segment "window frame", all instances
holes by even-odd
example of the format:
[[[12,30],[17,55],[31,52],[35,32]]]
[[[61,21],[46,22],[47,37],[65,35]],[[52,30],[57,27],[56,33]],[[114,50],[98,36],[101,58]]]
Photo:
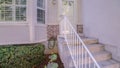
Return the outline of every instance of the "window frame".
[[[11,6],[12,10],[12,20],[4,20],[0,20],[0,23],[4,24],[8,23],[12,24],[10,23],[17,23],[15,22],[20,23],[25,23],[27,20],[27,0],[26,0],[26,4],[22,5],[24,4],[16,4],[16,0],[12,0],[12,4],[5,4],[5,3],[2,5],[0,5],[1,6],[5,6],[3,7],[10,6]],[[22,7],[26,8],[26,14],[25,17],[26,15],[26,20],[17,20],[16,17],[16,7]],[[1,15],[0,18],[1,19]],[[1,12],[0,11],[0,13],[1,13]]]
[[[38,13],[38,9],[44,11],[44,16],[43,20],[44,18],[43,22],[38,21],[38,15],[37,16],[37,24],[46,24],[46,0],[43,0],[42,6],[43,4],[42,8],[41,6],[38,6],[38,0],[37,1],[37,10],[36,8],[37,12],[37,15]],[[39,4],[40,4],[40,3],[39,2]]]

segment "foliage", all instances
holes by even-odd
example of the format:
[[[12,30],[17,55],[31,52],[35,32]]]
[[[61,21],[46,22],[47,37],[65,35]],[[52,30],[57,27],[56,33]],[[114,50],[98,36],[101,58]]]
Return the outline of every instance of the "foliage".
[[[48,62],[47,68],[58,68],[58,64],[54,62],[50,62],[49,64]]]
[[[40,44],[35,44],[37,45],[31,45],[27,46],[29,45],[25,46],[26,45],[22,46],[1,46],[0,49],[0,64],[1,68],[33,68],[33,67],[41,62],[44,56],[43,57],[44,53],[44,45]]]
[[[50,61],[48,62],[53,62],[53,61],[57,60],[57,55],[55,54],[53,54],[49,56]]]
[[[57,55],[55,54],[51,54],[49,57],[50,61],[48,62],[47,66],[44,67],[47,68],[58,68],[58,63],[53,62],[56,60],[57,60]]]

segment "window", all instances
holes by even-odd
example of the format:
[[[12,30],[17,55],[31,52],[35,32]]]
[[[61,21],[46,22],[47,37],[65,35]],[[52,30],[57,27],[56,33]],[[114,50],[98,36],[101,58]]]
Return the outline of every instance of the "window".
[[[26,21],[26,0],[0,0],[0,21]]]
[[[37,0],[37,19],[38,23],[41,23],[45,24],[45,0]]]
[[[16,7],[16,20],[19,21],[25,21],[26,19],[26,8],[24,7]]]
[[[6,20],[7,21],[11,21],[12,19],[12,15],[13,11],[12,13],[12,7],[10,6],[0,6],[0,11],[1,9],[0,16],[0,20],[2,21]]]

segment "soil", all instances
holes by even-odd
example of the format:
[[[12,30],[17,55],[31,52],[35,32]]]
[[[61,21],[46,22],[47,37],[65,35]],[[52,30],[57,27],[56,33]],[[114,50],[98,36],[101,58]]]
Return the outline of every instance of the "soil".
[[[36,68],[45,68],[43,67],[49,63],[47,62],[51,59],[48,58],[50,54],[46,54],[48,55],[45,55],[44,61],[37,66]],[[64,68],[63,64],[60,59],[59,55],[57,54],[58,57],[56,61],[54,62],[58,63],[59,67],[57,68]]]

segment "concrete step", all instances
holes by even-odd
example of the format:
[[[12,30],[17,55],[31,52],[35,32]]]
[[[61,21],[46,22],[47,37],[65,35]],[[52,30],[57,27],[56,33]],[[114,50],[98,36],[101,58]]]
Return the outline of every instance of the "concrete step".
[[[120,68],[119,63],[118,62],[111,59],[112,60],[101,61],[103,62],[98,62],[98,63],[101,67],[102,68]]]
[[[99,52],[93,53],[93,55],[97,62],[103,61],[111,59],[111,57],[112,57],[110,53],[105,51],[103,51]],[[72,55],[75,61],[80,61],[78,62],[82,64],[81,58],[82,58],[82,54],[81,56],[80,54],[78,59],[78,55]],[[83,55],[84,59],[83,57],[84,63],[83,64],[88,64],[89,62],[88,63],[89,59],[89,55],[84,56],[86,55],[85,54]],[[68,62],[70,62],[70,65],[74,64],[72,62],[72,60]],[[90,61],[90,63],[93,63],[93,61]],[[71,56],[67,57],[70,58],[71,58]],[[68,59],[67,58],[67,60],[68,60]]]
[[[85,44],[85,45],[96,44],[98,43],[98,40],[93,38],[82,38],[82,39]],[[68,45],[81,45],[81,42],[74,42],[73,39],[68,39]],[[67,44],[65,40],[64,44],[66,45]]]
[[[120,68],[120,63],[116,62],[117,61],[112,60],[112,57],[110,53],[106,51],[104,51],[104,45],[98,44],[98,40],[97,39],[89,38],[81,37],[83,41],[90,51],[100,66],[100,68]],[[67,62],[70,67],[67,68],[75,68],[73,64],[73,63],[72,59],[74,59],[74,60],[79,62],[78,63],[79,68],[80,68],[82,67],[80,67],[82,63],[80,58],[82,58],[81,51],[79,50],[79,54],[78,52],[77,54],[75,53],[72,54],[73,58],[72,58],[71,58],[70,54],[68,50],[69,50],[68,47],[69,46],[65,46],[64,45],[63,50],[65,49],[65,51],[62,51],[66,53],[63,55],[67,56],[63,59],[66,61],[67,61]],[[69,44],[67,45],[71,46],[69,47],[73,52],[78,51],[78,50],[75,49],[77,48],[79,49],[79,47],[81,50],[81,43],[79,42],[72,43],[73,39],[74,38],[69,38],[68,41],[69,39]],[[83,66],[84,64],[88,64],[87,60],[88,61],[89,59],[88,55],[86,56],[85,57],[85,53],[83,54],[84,58],[83,58],[85,62],[84,61]],[[89,63],[92,65],[89,67],[89,65],[87,65],[87,67],[84,66],[83,68],[95,68],[92,66],[94,66],[93,61],[90,61]],[[65,42],[64,37],[61,37],[63,41],[62,44],[66,45],[68,43]],[[76,48],[73,47],[75,46],[76,47]],[[74,45],[78,45],[76,46]],[[79,55],[79,59],[78,57]],[[84,53],[84,50],[83,51]]]
[[[104,45],[100,44],[90,44],[92,45],[87,45],[89,50],[90,50],[90,52],[94,53],[97,52],[105,50],[104,49]]]
[[[90,44],[92,45],[87,45],[87,46],[91,53],[99,52],[104,50],[104,45],[100,44]],[[69,48],[70,48],[72,52],[80,51],[78,52],[80,53],[73,53],[73,55],[75,55],[79,54],[79,56],[82,52],[82,46],[70,46]],[[65,50],[68,50],[64,52],[67,54],[69,53],[67,45],[65,48]],[[85,51],[83,48],[83,53]]]
[[[98,63],[100,66],[100,68],[119,68],[120,66],[118,62],[111,59],[112,60],[107,60],[99,62]],[[86,68],[94,68],[94,63],[89,64],[85,65],[86,64],[82,65],[79,65],[79,68],[83,68],[81,67]],[[76,68],[74,66],[70,66],[69,68]],[[72,65],[73,65],[73,64],[72,63]],[[97,68],[97,67],[96,66],[96,68]]]
[[[87,45],[93,44],[97,44],[98,43],[98,39],[90,38],[82,38],[83,42]]]
[[[81,37],[81,38],[86,45],[90,44],[94,44],[98,43],[98,39],[92,38]],[[73,44],[77,45],[81,45],[81,43],[79,42],[72,42],[76,40],[74,39],[70,37],[71,38],[67,37],[69,38],[67,39],[71,46],[71,44]],[[58,38],[61,38],[65,41],[65,44],[67,44],[65,40],[64,40],[64,36],[63,35],[59,35]],[[70,36],[72,35],[67,35]]]

